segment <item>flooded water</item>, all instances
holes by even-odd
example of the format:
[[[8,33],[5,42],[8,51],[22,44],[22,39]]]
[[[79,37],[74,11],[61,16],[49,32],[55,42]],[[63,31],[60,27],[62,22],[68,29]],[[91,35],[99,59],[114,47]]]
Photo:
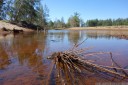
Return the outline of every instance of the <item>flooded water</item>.
[[[78,47],[81,48],[90,48],[92,49],[86,51],[89,52],[112,52],[114,60],[122,67],[124,68],[128,68],[128,31],[110,31],[100,30],[102,31],[94,30],[78,31],[58,30],[50,30],[46,33],[42,32],[41,33],[21,34],[15,35],[11,34],[7,35],[0,35],[0,85],[63,85],[60,83],[56,83],[56,78],[54,74],[54,70],[52,69],[53,65],[52,61],[47,59],[47,57],[51,55],[53,52],[64,51],[72,48],[74,44],[80,43],[86,39],[87,40]],[[81,76],[77,75],[75,76],[82,80],[82,82],[77,82],[79,83],[75,85],[93,85],[100,82],[111,82],[114,80],[112,79],[108,79],[110,80],[99,78],[98,76],[94,76],[94,74],[90,74],[92,75],[87,75]],[[96,61],[96,63],[103,65],[110,65],[110,55],[103,55],[99,56],[91,56],[87,57],[87,59],[91,59]],[[124,80],[120,81],[121,82]]]

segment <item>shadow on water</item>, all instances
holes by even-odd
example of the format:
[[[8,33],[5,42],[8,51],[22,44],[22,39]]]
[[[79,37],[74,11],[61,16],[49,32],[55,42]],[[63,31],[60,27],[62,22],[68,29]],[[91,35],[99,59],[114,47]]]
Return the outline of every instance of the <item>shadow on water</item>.
[[[62,77],[55,77],[58,75],[56,67],[52,62],[52,61],[46,59],[47,56],[54,52],[58,51],[62,51],[70,48],[75,44],[82,41],[87,38],[87,42],[83,43],[84,44],[80,47],[94,46],[98,46],[98,49],[102,49],[104,51],[110,49],[109,46],[103,47],[104,46],[100,40],[103,39],[108,42],[109,41],[112,45],[116,45],[113,43],[118,41],[116,40],[120,40],[120,43],[115,43],[119,46],[117,47],[112,47],[110,51],[115,52],[120,52],[119,54],[115,54],[116,57],[114,57],[116,61],[124,67],[126,67],[128,64],[126,61],[128,60],[126,50],[127,41],[128,37],[128,32],[126,31],[98,31],[91,30],[83,31],[77,31],[57,30],[49,30],[47,34],[42,32],[37,34],[36,33],[32,34],[21,34],[15,35],[11,34],[3,36],[0,35],[0,84],[3,85],[16,85],[14,84],[21,85],[43,85],[49,85],[47,84],[53,85],[57,84],[58,85],[62,85],[60,84],[64,81],[60,82],[60,80],[66,79],[65,81],[68,85],[72,85],[72,81],[68,79],[70,78],[69,73],[66,69],[68,69],[60,63],[59,66],[60,72]],[[76,78],[76,85],[80,84],[78,85],[90,84],[93,80],[93,84],[97,82],[105,82],[109,80],[101,79],[97,76],[93,74],[88,75],[88,72],[87,74],[83,74],[71,73],[73,75],[72,78]],[[97,60],[101,63],[106,64],[105,62],[107,62],[107,58],[101,58],[101,59],[90,56],[89,58],[93,60]],[[99,51],[96,47],[90,51]],[[117,48],[121,48],[118,51]],[[122,58],[119,57],[121,56]]]

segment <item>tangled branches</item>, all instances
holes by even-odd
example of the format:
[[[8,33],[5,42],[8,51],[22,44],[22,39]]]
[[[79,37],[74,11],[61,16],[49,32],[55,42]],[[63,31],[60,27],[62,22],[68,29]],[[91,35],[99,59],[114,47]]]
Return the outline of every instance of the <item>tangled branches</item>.
[[[112,56],[112,53],[110,52],[96,52],[86,53],[86,50],[92,49],[90,48],[78,49],[77,47],[81,44],[77,44],[79,45],[75,45],[71,50],[69,50],[62,52],[57,52],[53,53],[50,57],[47,58],[50,59],[54,60],[55,63],[57,76],[59,77],[58,80],[58,81],[62,83],[67,82],[71,82],[69,83],[74,85],[75,82],[79,80],[74,78],[76,74],[82,74],[87,72],[87,71],[92,73],[96,73],[100,74],[100,73],[108,75],[112,77],[115,77],[117,79],[121,79],[128,80],[128,72],[127,74],[128,69],[124,69],[117,64],[114,60]],[[110,54],[111,62],[112,62],[112,66],[107,66],[101,65],[94,63],[90,60],[82,58],[90,55],[94,56],[92,55],[101,54],[106,54],[104,53]],[[65,78],[63,78],[63,75],[65,75]],[[65,80],[66,78],[67,80],[67,81]]]

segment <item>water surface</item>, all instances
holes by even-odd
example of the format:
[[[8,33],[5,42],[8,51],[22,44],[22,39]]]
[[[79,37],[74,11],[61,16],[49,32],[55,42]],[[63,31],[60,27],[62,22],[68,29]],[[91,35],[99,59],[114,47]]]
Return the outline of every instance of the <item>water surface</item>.
[[[47,85],[49,84],[54,85],[55,83],[55,79],[51,79],[51,74],[50,74],[52,70],[51,68],[53,65],[52,61],[47,59],[47,57],[53,53],[53,52],[64,51],[68,49],[71,49],[75,44],[80,43],[84,40],[86,39],[87,40],[78,47],[81,48],[93,48],[89,50],[86,51],[89,52],[112,52],[114,60],[121,66],[124,68],[128,68],[128,46],[128,31],[110,31],[100,30],[102,31],[94,30],[78,31],[58,30],[49,30],[49,31],[45,33],[43,32],[39,33],[25,34],[21,34],[15,35],[11,34],[3,36],[4,35],[0,35],[0,85]],[[96,61],[96,63],[104,65],[111,65],[110,62],[110,55],[106,54],[108,55],[95,56],[91,56],[87,57],[87,59],[91,59]],[[94,76],[90,76],[86,78],[85,79],[86,83],[88,84],[92,82],[93,81],[94,83],[99,82],[105,82],[109,80],[99,79],[97,78],[99,77],[94,78]],[[108,81],[112,81],[111,79]]]

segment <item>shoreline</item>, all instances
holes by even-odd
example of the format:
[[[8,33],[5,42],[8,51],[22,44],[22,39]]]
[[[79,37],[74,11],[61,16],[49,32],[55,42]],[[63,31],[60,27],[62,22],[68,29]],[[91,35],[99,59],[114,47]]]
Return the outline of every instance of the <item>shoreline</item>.
[[[67,28],[67,30],[124,30],[128,31],[128,26],[99,26],[97,27],[77,27]]]
[[[0,21],[0,34],[9,34],[11,32],[7,31],[3,31],[2,28],[6,28],[8,30],[13,31],[14,29],[17,30],[22,30],[24,32],[32,32],[36,31],[28,28],[20,27],[16,25],[3,21]]]

